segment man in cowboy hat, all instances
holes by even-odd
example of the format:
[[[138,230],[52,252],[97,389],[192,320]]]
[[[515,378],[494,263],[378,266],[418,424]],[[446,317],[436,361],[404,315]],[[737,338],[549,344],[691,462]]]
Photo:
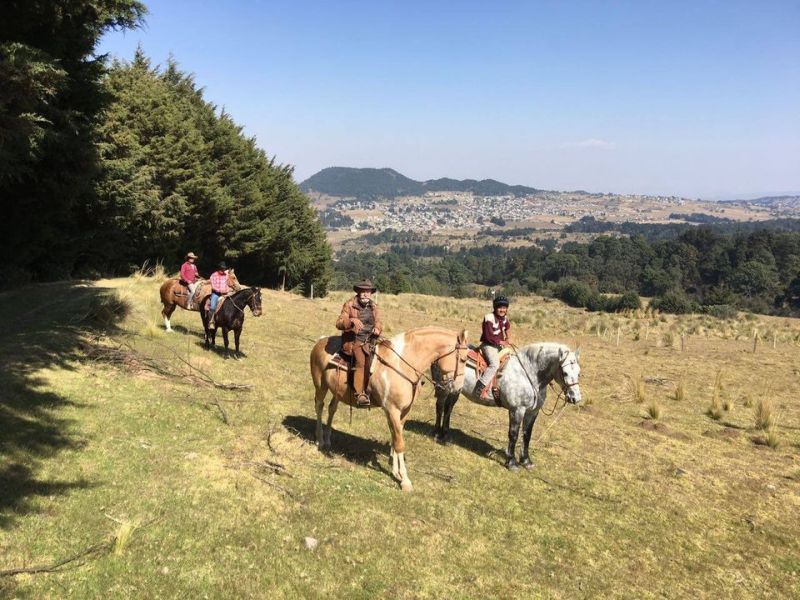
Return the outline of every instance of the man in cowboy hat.
[[[198,284],[199,274],[197,267],[195,263],[198,257],[191,251],[185,256],[185,261],[181,267],[180,272],[180,282],[189,289],[189,294],[187,302],[187,307],[191,307],[193,297]]]
[[[336,328],[342,331],[343,352],[354,357],[355,365],[353,383],[356,395],[356,403],[358,407],[367,407],[371,404],[369,398],[365,391],[367,386],[369,374],[368,364],[370,357],[369,343],[371,338],[379,336],[382,330],[382,325],[378,308],[370,296],[377,290],[370,280],[365,280],[353,286],[356,296],[346,301],[336,322]]]
[[[221,261],[218,265],[217,270],[209,276],[212,290],[210,302],[210,315],[208,325],[209,330],[214,328],[214,318],[218,302],[220,297],[228,294],[229,289],[228,282],[228,275],[227,271],[228,267],[225,261]]]

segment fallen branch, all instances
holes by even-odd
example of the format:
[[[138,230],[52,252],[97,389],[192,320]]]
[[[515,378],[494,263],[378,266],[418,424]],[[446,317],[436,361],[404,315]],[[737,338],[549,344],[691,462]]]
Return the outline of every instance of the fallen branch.
[[[0,577],[15,576],[21,574],[26,574],[49,573],[58,571],[63,566],[91,555],[110,550],[114,544],[114,540],[104,542],[92,545],[80,552],[49,565],[42,565],[34,567],[24,567],[5,570],[0,570]]]
[[[59,571],[64,566],[77,561],[83,558],[109,551],[114,548],[118,538],[115,535],[112,539],[91,545],[80,552],[59,560],[54,563],[47,565],[42,565],[31,567],[21,567],[4,570],[0,570],[0,577],[8,577],[23,574],[27,574],[50,573]],[[140,528],[148,526],[154,522],[156,517],[138,527]],[[120,523],[120,521],[108,515],[104,515],[114,521]]]
[[[260,481],[274,488],[296,501],[299,500],[296,495],[286,488],[254,473],[250,473],[251,476]]]

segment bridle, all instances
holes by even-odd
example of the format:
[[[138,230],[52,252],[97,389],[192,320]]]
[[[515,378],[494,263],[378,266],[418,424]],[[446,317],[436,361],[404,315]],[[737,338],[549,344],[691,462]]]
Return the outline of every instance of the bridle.
[[[239,291],[249,291],[251,295],[247,300],[241,307],[236,304],[235,296],[232,296],[230,299],[232,305],[244,315],[244,307],[249,305],[252,311],[255,315],[255,307],[253,306],[257,293],[258,293],[255,288],[250,287]],[[240,292],[236,292],[237,295]]]

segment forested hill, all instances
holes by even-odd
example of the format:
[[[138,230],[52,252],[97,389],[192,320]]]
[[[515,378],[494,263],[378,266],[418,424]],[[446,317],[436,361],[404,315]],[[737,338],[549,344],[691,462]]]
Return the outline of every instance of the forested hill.
[[[485,196],[512,195],[520,196],[532,194],[538,191],[534,188],[518,185],[510,185],[490,179],[480,181],[471,179],[461,180],[443,178],[421,182],[409,178],[390,168],[377,169],[373,168],[330,167],[322,170],[301,183],[300,188],[306,192],[315,192],[334,196],[355,198],[365,200],[421,195],[426,192],[445,191],[468,192]]]
[[[29,282],[126,274],[144,262],[163,262],[169,270],[176,269],[188,250],[200,254],[199,269],[205,276],[221,258],[235,265],[243,281],[274,286],[285,279],[286,285],[324,293],[331,271],[330,249],[313,208],[292,179],[293,167],[280,164],[246,136],[232,117],[204,99],[201,87],[171,60],[164,68],[152,65],[141,49],[131,62],[108,63],[94,53],[104,30],[140,26],[146,7],[135,0],[97,0],[93,2],[17,2],[3,8],[0,23],[0,195],[4,202],[6,222],[13,224],[4,234],[7,264],[0,274],[0,289]]]

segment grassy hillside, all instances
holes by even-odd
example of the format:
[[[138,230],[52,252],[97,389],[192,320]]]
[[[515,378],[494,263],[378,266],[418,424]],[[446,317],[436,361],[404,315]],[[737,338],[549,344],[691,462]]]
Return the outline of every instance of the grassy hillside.
[[[551,430],[552,417],[541,416],[534,432],[536,470],[512,474],[502,467],[507,414],[461,400],[454,411],[452,445],[438,447],[430,436],[434,411],[431,389],[426,387],[407,424],[407,460],[415,492],[401,493],[388,468],[388,431],[381,411],[340,411],[335,422],[334,456],[322,456],[313,445],[314,413],[307,355],[317,336],[330,333],[344,295],[314,301],[271,291],[264,292],[265,315],[257,320],[248,312],[242,339],[246,359],[235,361],[201,350],[199,315],[180,311],[173,319],[174,335],[162,333],[155,280],[135,277],[92,285],[54,284],[0,294],[0,360],[0,570],[51,564],[95,548],[56,572],[0,576],[0,598],[191,597],[350,597],[357,598],[796,597],[800,592],[800,322],[764,317],[723,322],[706,317],[592,315],[537,298],[513,303],[511,314],[519,341],[552,340],[582,345],[584,407],[568,407]],[[475,330],[487,306],[476,300],[380,295],[389,333],[432,323]],[[251,386],[231,392],[211,382]],[[774,424],[756,428],[756,413]]]

